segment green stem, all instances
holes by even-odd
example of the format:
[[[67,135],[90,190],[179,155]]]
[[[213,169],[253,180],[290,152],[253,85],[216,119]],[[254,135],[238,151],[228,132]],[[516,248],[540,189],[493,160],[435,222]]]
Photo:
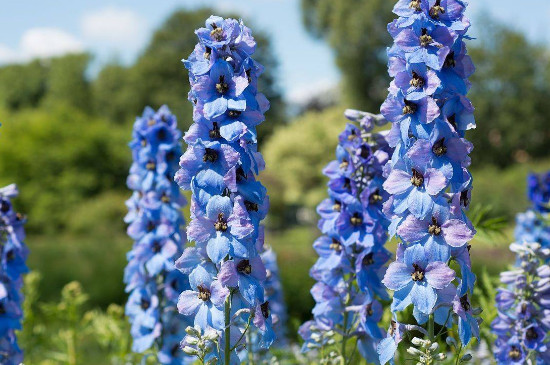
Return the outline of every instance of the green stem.
[[[458,365],[460,360],[460,356],[462,351],[463,346],[462,343],[457,353],[455,365]]]
[[[435,322],[434,315],[432,312],[429,317],[428,328],[429,340],[432,342],[434,342],[435,338],[434,334]]]
[[[241,335],[238,340],[235,344],[231,349],[231,351],[235,350],[247,332],[250,326],[252,319],[255,316],[252,314],[250,314],[248,319],[246,327],[245,327],[244,331]],[[248,337],[247,338],[248,340]]]
[[[230,365],[231,354],[230,345],[230,336],[231,306],[231,300],[232,294],[230,293],[227,298],[225,304],[225,349],[224,353],[225,361],[225,365]]]
[[[348,317],[349,313],[346,311],[344,312],[343,321],[343,337],[341,346],[341,350],[342,364],[346,364],[346,346],[348,337],[347,332],[347,327]]]

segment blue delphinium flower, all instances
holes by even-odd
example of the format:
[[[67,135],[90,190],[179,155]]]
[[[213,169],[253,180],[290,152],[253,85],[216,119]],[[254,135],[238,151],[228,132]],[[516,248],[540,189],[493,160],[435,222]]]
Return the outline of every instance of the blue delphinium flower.
[[[469,21],[465,16],[466,3],[461,0],[399,0],[393,10],[399,18],[388,25],[388,30],[394,40],[393,46],[388,49],[389,73],[393,78],[388,97],[381,107],[382,115],[393,124],[387,140],[395,150],[385,169],[384,190],[391,195],[384,206],[384,212],[391,221],[388,232],[401,240],[395,260],[389,267],[383,281],[387,288],[394,291],[392,310],[396,324],[398,314],[412,304],[414,317],[420,326],[429,322],[426,340],[434,341],[434,322],[449,327],[458,323],[458,336],[465,347],[472,337],[479,337],[477,310],[470,303],[475,277],[471,270],[468,243],[476,232],[464,212],[469,207],[472,178],[468,168],[470,164],[469,154],[474,146],[464,138],[466,131],[475,127],[473,108],[466,96],[470,85],[468,79],[475,70],[465,46]],[[386,339],[378,348],[381,364],[393,359],[397,341]],[[453,271],[451,261],[457,261],[459,270]],[[423,361],[435,353],[422,356]],[[417,339],[416,343],[421,344],[425,340]]]
[[[19,195],[16,185],[10,185],[0,189],[0,241],[1,247],[0,280],[0,363],[8,365],[19,365],[23,360],[23,353],[19,347],[15,331],[21,329],[23,295],[22,294],[23,279],[22,275],[28,271],[26,264],[28,249],[24,242],[25,238],[24,226],[26,218],[14,210],[11,200]]]
[[[339,138],[339,144],[336,150],[336,160],[330,162],[324,170],[324,174],[329,177],[328,190],[329,197],[318,206],[319,222],[318,226],[323,235],[312,244],[319,257],[309,274],[317,281],[311,291],[316,304],[313,310],[314,319],[303,324],[299,332],[305,341],[303,351],[322,347],[334,341],[333,336],[337,334],[341,336],[342,350],[339,356],[345,358],[345,344],[349,338],[356,337],[359,351],[369,362],[377,362],[376,343],[384,337],[378,325],[382,315],[381,299],[388,299],[386,291],[381,282],[390,253],[384,247],[387,240],[388,221],[381,210],[388,196],[383,189],[383,168],[392,152],[384,136],[378,133],[372,133],[373,128],[387,123],[382,117],[354,110],[346,110],[345,115],[351,121]]]
[[[252,58],[256,45],[250,30],[240,21],[211,16],[204,27],[196,31],[199,41],[192,54],[183,62],[189,73],[191,88],[189,99],[194,105],[193,118],[194,122],[183,138],[189,147],[180,159],[180,168],[174,178],[181,188],[192,191],[191,218],[186,238],[195,245],[186,249],[176,263],[177,268],[190,278],[191,288],[181,293],[178,309],[194,323],[183,342],[184,351],[198,357],[201,361],[218,359],[220,363],[236,363],[248,352],[269,348],[275,339],[272,316],[275,308],[281,309],[281,303],[271,303],[272,299],[280,300],[280,294],[266,293],[267,286],[271,278],[264,262],[263,233],[261,222],[266,216],[269,204],[266,189],[255,178],[264,167],[264,161],[257,149],[257,125],[264,121],[264,113],[269,109],[269,102],[257,89],[258,79],[264,68]],[[274,273],[273,260],[267,268]]]
[[[496,298],[498,315],[491,325],[493,333],[497,335],[495,357],[496,361],[500,364],[522,364],[527,359],[541,364],[550,361],[550,349],[548,342],[547,334],[550,329],[550,284],[550,268],[548,264],[550,257],[550,228],[548,224],[548,205],[550,198],[548,191],[548,173],[537,175],[532,173],[528,177],[528,196],[532,205],[526,212],[517,214],[515,234],[516,242],[509,247],[516,255],[516,261],[512,270],[501,273],[501,282],[506,286],[498,290]]]
[[[496,300],[498,315],[491,325],[493,333],[497,335],[495,343],[495,358],[498,364],[524,364],[528,358],[531,364],[546,364],[550,359],[550,348],[547,334],[550,329],[550,324],[548,320],[550,313],[550,267],[545,263],[550,257],[550,249],[542,247],[539,243],[524,242],[511,244],[510,249],[517,255],[517,261],[513,270],[501,273],[501,282],[507,287],[498,289]]]
[[[188,280],[182,273],[175,269],[175,260],[182,254],[184,242],[182,235],[184,220],[180,210],[187,203],[172,178],[177,169],[181,148],[179,141],[181,133],[177,128],[176,119],[164,105],[156,112],[147,106],[142,116],[137,118],[133,130],[133,138],[130,144],[132,150],[133,162],[127,182],[129,188],[135,191],[127,203],[129,211],[125,219],[128,224],[128,234],[135,242],[132,249],[128,254],[128,264],[125,270],[124,280],[129,297],[126,307],[126,313],[132,325],[131,332],[133,339],[132,351],[145,352],[156,343],[159,350],[157,358],[161,364],[181,364],[190,362],[190,358],[180,350],[179,341],[173,342],[174,335],[182,337],[188,322],[177,311],[176,305],[179,293],[188,288]]]
[[[533,208],[537,211],[543,213],[550,213],[550,170],[548,172],[540,174],[529,174],[527,182],[528,186],[528,196],[530,200],[533,204]]]

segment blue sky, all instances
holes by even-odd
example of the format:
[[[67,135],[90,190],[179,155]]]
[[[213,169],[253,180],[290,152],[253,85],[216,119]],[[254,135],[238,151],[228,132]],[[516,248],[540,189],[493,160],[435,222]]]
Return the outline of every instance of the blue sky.
[[[114,59],[130,64],[147,43],[152,32],[174,9],[210,6],[220,10],[231,10],[255,20],[255,25],[271,35],[276,54],[280,57],[281,66],[279,82],[288,99],[304,98],[311,93],[330,88],[338,82],[339,77],[330,49],[322,42],[312,39],[302,27],[299,0],[161,0],[154,1],[138,0],[129,1],[117,0],[21,0],[4,2],[0,16],[0,64],[15,62],[24,62],[34,57],[45,57],[82,50],[90,50],[96,57],[93,67],[97,69],[104,63]],[[479,15],[485,12],[527,33],[533,41],[550,43],[550,0],[471,0],[469,12],[473,19],[479,21]],[[476,30],[475,23],[471,34],[477,37],[483,37]]]

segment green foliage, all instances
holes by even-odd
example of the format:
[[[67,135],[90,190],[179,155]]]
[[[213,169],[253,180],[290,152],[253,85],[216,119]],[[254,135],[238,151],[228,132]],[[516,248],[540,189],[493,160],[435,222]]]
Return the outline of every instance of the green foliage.
[[[481,340],[485,342],[488,346],[488,350],[492,353],[492,345],[495,339],[493,334],[491,333],[490,324],[496,317],[498,313],[494,301],[498,279],[489,275],[486,269],[483,269],[477,283],[477,291],[474,292],[475,297],[474,301],[476,305],[483,309],[481,316],[483,320],[480,330]]]
[[[32,272],[25,277],[24,293],[26,299],[24,303],[25,316],[23,324],[23,330],[19,334],[20,343],[25,352],[25,364],[34,365],[47,365],[62,364],[73,365],[96,364],[100,363],[118,365],[139,363],[143,355],[131,353],[130,325],[124,315],[124,308],[111,303],[105,312],[97,309],[86,311],[89,296],[85,293],[78,282],[70,282],[62,288],[60,301],[52,302],[42,302],[38,300],[38,286],[41,280],[41,275],[37,272]]]
[[[337,66],[342,74],[345,100],[348,106],[372,111],[379,110],[380,105],[387,95],[386,90],[389,84],[389,79],[387,75],[385,50],[391,43],[391,39],[386,30],[386,25],[393,19],[392,8],[395,2],[384,0],[371,0],[367,1],[357,0],[301,0],[303,18],[305,27],[312,35],[325,39],[335,52]]]
[[[338,142],[338,136],[344,128],[346,121],[344,117],[342,108],[336,107],[322,112],[310,112],[298,118],[290,125],[278,128],[266,144],[263,150],[267,168],[261,179],[266,183],[271,198],[270,223],[274,225],[289,225],[286,220],[289,207],[304,206],[312,210],[326,195],[326,179],[321,172],[326,164],[334,158],[335,149]]]
[[[5,108],[9,110],[17,110],[23,108],[36,107],[46,93],[48,68],[39,60],[35,60],[27,64],[8,65],[0,68],[0,108]]]
[[[315,262],[317,257],[312,247],[312,243],[317,237],[318,232],[312,227],[296,227],[282,232],[275,233],[269,232],[266,241],[277,253],[279,269],[280,274],[289,317],[290,321],[287,325],[288,335],[292,337],[297,335],[298,328],[302,323],[311,318],[311,309],[314,304],[313,300],[309,291],[315,282],[309,276],[309,271]]]
[[[0,165],[2,169],[0,183],[5,184],[16,182],[23,193],[17,201],[18,210],[30,216],[28,230],[32,232],[53,233],[65,227],[79,205],[87,199],[92,199],[102,192],[114,189],[123,190],[129,165],[130,154],[126,145],[130,136],[128,131],[112,126],[107,122],[66,106],[58,106],[48,111],[32,110],[6,115],[0,134]]]
[[[476,109],[477,129],[469,134],[475,146],[473,157],[474,163],[490,163],[503,167],[518,162],[523,163],[531,157],[546,157],[550,134],[548,127],[548,116],[550,112],[550,85],[544,78],[550,68],[550,56],[546,47],[531,43],[525,35],[514,30],[505,25],[490,20],[487,15],[482,15],[477,23],[481,26],[479,33],[482,37],[469,43],[469,49],[477,69],[473,77],[471,97]]]
[[[502,236],[504,234],[503,230],[508,226],[508,222],[506,218],[501,216],[499,217],[493,215],[491,206],[482,206],[481,204],[477,204],[472,207],[468,213],[469,218],[472,224],[477,229],[477,239],[482,239],[491,240],[491,238],[498,235]]]
[[[517,213],[524,211],[529,207],[529,203],[526,194],[527,189],[526,184],[526,177],[529,172],[540,172],[550,170],[550,160],[546,159],[544,160],[532,161],[520,164],[516,164],[507,168],[502,169],[492,166],[485,166],[482,168],[475,167],[475,159],[473,172],[474,180],[474,188],[472,192],[472,202],[481,204],[483,206],[492,206],[492,216],[504,216],[508,221],[512,221]]]
[[[49,69],[47,81],[47,90],[44,100],[45,105],[50,106],[55,106],[59,104],[65,104],[85,111],[90,110],[90,88],[89,81],[85,78],[85,73],[91,57],[89,54],[70,54],[65,56],[51,59],[44,62],[49,64]]]

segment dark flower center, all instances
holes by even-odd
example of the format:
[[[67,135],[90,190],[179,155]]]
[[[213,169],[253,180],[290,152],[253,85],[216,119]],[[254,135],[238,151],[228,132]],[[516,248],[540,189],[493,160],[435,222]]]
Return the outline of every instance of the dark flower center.
[[[147,126],[152,126],[156,124],[156,120],[154,119],[149,119],[147,124],[149,125]]]
[[[156,166],[156,163],[152,161],[151,161],[146,164],[146,169],[149,170],[155,170]]]
[[[156,240],[153,244],[152,250],[155,254],[156,253],[160,252],[161,248],[161,246],[159,242],[157,241]]]
[[[527,310],[527,305],[526,303],[522,303],[521,309],[521,313],[524,314],[526,314]]]
[[[211,54],[212,50],[210,47],[206,46],[205,49],[204,58],[206,59],[210,59]]]
[[[427,30],[426,28],[422,28],[422,33],[420,37],[419,36],[420,43],[422,47],[426,47],[432,43],[433,42],[433,38],[428,34],[427,35]]]
[[[332,208],[334,212],[340,212],[341,210],[341,203],[339,201],[335,201]]]
[[[374,255],[373,253],[369,253],[363,258],[362,262],[363,266],[369,266],[373,264],[374,264]]]
[[[175,151],[169,151],[166,155],[166,160],[168,161],[172,161],[176,156],[174,152]],[[170,178],[171,180],[171,177]]]
[[[469,311],[471,307],[470,303],[469,302],[467,294],[466,294],[460,298],[460,303],[462,307],[465,311]]]
[[[393,320],[391,320],[391,322],[389,331],[390,337],[391,335],[392,337],[397,330],[397,322]]]
[[[441,156],[446,154],[447,152],[447,148],[445,145],[445,138],[443,137],[434,144],[432,148],[432,152],[437,156]]]
[[[412,0],[409,5],[409,8],[413,9],[418,12],[422,10],[421,7],[421,1],[419,0]]]
[[[0,211],[3,213],[7,213],[10,209],[10,205],[7,201],[3,200],[2,201],[0,205]]]
[[[357,226],[361,225],[363,221],[362,217],[360,217],[359,213],[355,212],[357,213],[352,214],[354,215],[350,218],[350,223],[355,226]]]
[[[150,306],[150,301],[146,300],[148,299],[142,298],[140,304],[140,305],[143,310],[147,310]]]
[[[404,102],[405,105],[402,110],[403,114],[404,115],[413,114],[415,113],[417,109],[417,105],[405,99]]]
[[[456,62],[454,56],[455,55],[454,51],[450,51],[446,58],[444,62],[444,67],[452,68],[456,66]]]
[[[411,274],[413,282],[414,281],[422,281],[424,278],[424,271],[420,266],[415,263],[414,265],[413,263],[414,272]]]
[[[216,88],[217,92],[221,94],[225,94],[229,89],[229,87],[227,83],[225,81],[225,77],[226,76],[222,75],[219,77],[219,81],[216,85]]]
[[[267,301],[260,305],[260,307],[262,314],[266,320],[269,317],[270,313],[269,306],[269,302]]]
[[[349,166],[349,162],[347,160],[343,160],[340,165],[339,164],[340,169],[345,169]]]
[[[257,212],[259,209],[258,204],[249,201],[245,201],[244,203],[247,210],[248,211],[253,211]]]
[[[155,224],[151,221],[149,221],[146,228],[148,232],[150,232],[154,230],[155,228]]]
[[[236,118],[240,116],[241,115],[241,111],[233,110],[229,110],[228,112],[228,116],[232,118]]]
[[[237,265],[236,267],[238,272],[246,274],[250,274],[252,270],[249,260],[241,260]]]
[[[521,354],[520,350],[516,346],[512,346],[508,354],[509,358],[513,360],[518,360],[521,358]]]
[[[412,171],[412,176],[410,180],[412,185],[418,187],[419,187],[423,186],[424,182],[424,178],[422,174],[417,170],[413,168]]]
[[[203,158],[204,163],[205,162],[209,162],[213,163],[217,161],[218,157],[218,152],[212,149],[208,148],[206,148],[205,151]]]
[[[211,294],[210,290],[203,285],[199,285],[197,288],[198,292],[198,298],[204,301],[206,301],[210,300]]]
[[[424,85],[424,79],[417,74],[417,73],[413,71],[412,73],[412,77],[410,81],[410,85],[415,88],[422,88]]]
[[[212,130],[209,131],[209,137],[212,139],[219,139],[221,136],[219,127],[217,122],[213,122],[213,126]]]
[[[217,41],[222,41],[224,36],[223,29],[218,27],[214,24],[212,24],[212,30],[210,33],[211,38],[212,38]]]
[[[343,187],[347,190],[350,190],[351,186],[351,180],[349,178],[345,178],[344,181]]]
[[[537,332],[534,327],[530,327],[527,331],[526,334],[526,338],[530,340],[535,340],[539,337]]]
[[[461,192],[460,197],[460,201],[462,205],[466,207],[469,206],[470,200],[469,202],[468,194],[468,190],[465,190]]]
[[[223,213],[219,213],[218,216],[217,220],[214,224],[215,230],[218,231],[223,232],[227,231],[228,227],[228,225],[224,217]]]
[[[440,235],[442,231],[441,227],[438,223],[436,218],[434,217],[432,217],[432,222],[429,226],[428,229],[428,233],[432,235],[438,236]]]
[[[240,165],[236,171],[236,179],[238,182],[245,181],[247,178],[247,176],[244,170]]]
[[[367,317],[368,315],[368,317],[372,316],[374,312],[372,308],[372,303],[370,303],[366,306],[365,311]]]
[[[142,147],[146,147],[147,146],[147,142],[146,139],[141,139],[141,143]]]
[[[157,133],[157,138],[160,140],[164,140],[167,136],[166,130],[164,129],[160,129]]]
[[[351,141],[352,141],[357,138],[357,136],[355,130],[351,130],[349,137],[348,135],[348,140]]]
[[[456,117],[456,115],[454,114],[450,116],[447,119],[447,120],[455,130],[457,130]]]
[[[161,199],[162,202],[165,203],[170,203],[171,200],[169,196],[164,193],[163,192]]]
[[[8,251],[6,255],[6,259],[9,261],[13,261],[15,258],[15,254],[14,250],[9,250],[11,251]]]
[[[382,201],[383,199],[383,198],[380,194],[378,188],[376,191],[372,193],[369,197],[369,204],[376,204]]]
[[[177,353],[179,349],[180,348],[178,344],[174,345],[171,349],[170,352],[173,357],[176,357]]]
[[[441,6],[441,2],[440,0],[436,0],[435,4],[434,5],[429,11],[430,16],[435,19],[439,18],[439,15],[445,13],[445,9]]]
[[[366,146],[361,146],[360,152],[360,156],[365,159],[369,157],[371,154],[371,153],[370,149]]]
[[[341,243],[337,240],[333,238],[332,241],[332,242],[329,247],[330,249],[335,251],[340,252],[342,251],[342,247]]]

